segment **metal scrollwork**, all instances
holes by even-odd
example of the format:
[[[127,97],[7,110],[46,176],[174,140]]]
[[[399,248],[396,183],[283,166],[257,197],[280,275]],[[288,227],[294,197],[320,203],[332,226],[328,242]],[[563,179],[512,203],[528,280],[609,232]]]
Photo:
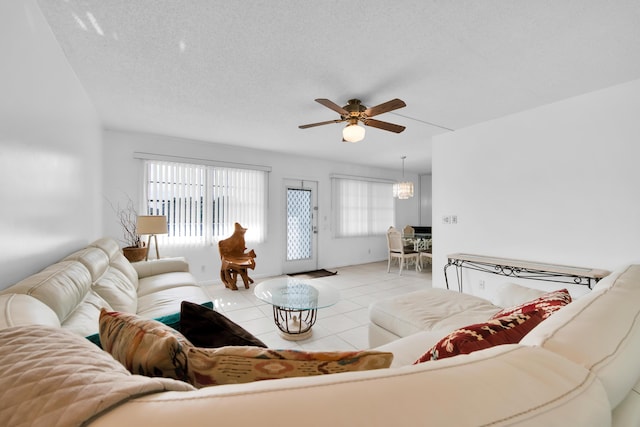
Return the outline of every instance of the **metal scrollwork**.
[[[598,281],[590,277],[559,273],[555,272],[517,267],[501,264],[485,263],[452,258],[448,258],[448,261],[444,268],[446,288],[449,289],[447,270],[449,266],[455,266],[457,275],[458,289],[462,293],[462,269],[464,268],[508,277],[512,277],[569,284],[584,285],[591,288],[593,280]]]

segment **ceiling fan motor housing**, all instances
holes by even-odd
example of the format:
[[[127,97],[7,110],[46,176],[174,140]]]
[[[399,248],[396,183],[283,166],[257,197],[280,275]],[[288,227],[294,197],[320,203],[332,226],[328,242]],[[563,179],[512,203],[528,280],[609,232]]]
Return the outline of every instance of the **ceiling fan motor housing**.
[[[347,105],[342,108],[350,114],[348,115],[341,115],[342,119],[348,119],[352,118],[361,119],[366,118],[364,111],[366,110],[366,106],[362,105],[360,100],[356,99],[350,99]]]

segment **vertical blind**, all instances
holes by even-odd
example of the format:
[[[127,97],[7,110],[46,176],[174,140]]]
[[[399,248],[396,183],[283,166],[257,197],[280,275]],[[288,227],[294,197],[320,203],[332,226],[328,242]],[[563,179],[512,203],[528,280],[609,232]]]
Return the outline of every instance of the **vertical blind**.
[[[168,234],[159,237],[163,245],[201,245],[229,237],[233,233],[235,221],[248,229],[245,235],[245,241],[260,242],[266,239],[267,171],[243,169],[152,160],[145,160],[145,210],[147,215],[166,215],[168,225]]]
[[[392,184],[388,183],[344,178],[333,178],[334,208],[336,229],[335,230],[336,237],[367,236],[384,234],[390,225],[395,224],[395,214]]]

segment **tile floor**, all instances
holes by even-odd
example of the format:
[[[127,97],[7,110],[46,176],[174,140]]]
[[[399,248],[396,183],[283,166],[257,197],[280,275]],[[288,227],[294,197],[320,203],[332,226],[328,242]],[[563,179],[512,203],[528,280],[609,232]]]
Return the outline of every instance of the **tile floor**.
[[[217,310],[252,333],[271,348],[292,348],[310,350],[347,350],[368,348],[368,307],[370,303],[382,298],[431,287],[432,275],[430,264],[419,273],[413,269],[405,270],[399,277],[397,266],[392,266],[391,272],[387,274],[387,261],[330,269],[332,271],[338,270],[338,275],[310,280],[321,281],[340,290],[340,301],[333,306],[318,310],[317,321],[313,328],[313,335],[308,339],[301,341],[289,341],[281,338],[273,320],[272,306],[257,299],[253,293],[254,285],[270,278],[257,279],[249,290],[241,286],[238,291],[227,290],[222,284],[211,285],[204,287],[210,294]]]

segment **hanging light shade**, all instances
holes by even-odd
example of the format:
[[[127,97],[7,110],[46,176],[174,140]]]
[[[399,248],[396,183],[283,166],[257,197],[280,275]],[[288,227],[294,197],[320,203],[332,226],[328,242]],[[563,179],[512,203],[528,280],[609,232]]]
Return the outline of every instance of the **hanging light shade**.
[[[407,199],[413,197],[414,193],[414,187],[412,182],[405,181],[407,182],[398,182],[393,185],[393,197],[400,199]]]
[[[358,142],[364,139],[365,133],[365,127],[358,125],[357,119],[351,119],[350,124],[346,126],[343,130],[343,140],[347,142]]]
[[[412,182],[408,181],[404,181],[404,161],[407,156],[403,156],[402,159],[403,181],[393,184],[393,197],[404,200],[413,197],[414,193],[414,186]]]

